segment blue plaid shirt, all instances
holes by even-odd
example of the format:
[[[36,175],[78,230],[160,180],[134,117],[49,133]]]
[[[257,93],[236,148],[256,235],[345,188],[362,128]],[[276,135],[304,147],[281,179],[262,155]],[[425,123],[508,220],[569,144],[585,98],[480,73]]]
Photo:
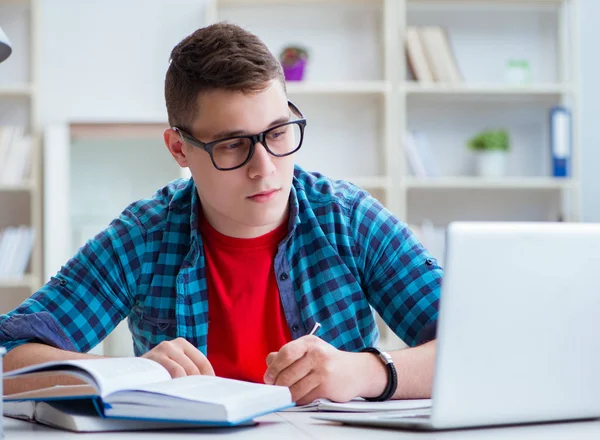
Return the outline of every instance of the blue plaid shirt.
[[[208,298],[205,261],[198,227],[199,199],[193,179],[179,179],[162,188],[151,198],[133,203],[103,231],[87,242],[69,262],[41,289],[8,314],[0,316],[0,344],[9,349],[27,342],[43,342],[66,350],[87,352],[106,337],[122,319],[128,317],[136,355],[141,355],[163,341],[183,337],[207,354]],[[318,336],[340,349],[354,351],[377,344],[379,336],[371,305],[396,334],[409,345],[416,345],[424,329],[435,324],[437,317],[442,270],[417,240],[409,229],[366,192],[347,182],[331,180],[319,174],[308,173],[296,166],[290,197],[289,233],[279,245],[274,266],[284,312],[293,338],[304,336],[316,321],[323,324]]]

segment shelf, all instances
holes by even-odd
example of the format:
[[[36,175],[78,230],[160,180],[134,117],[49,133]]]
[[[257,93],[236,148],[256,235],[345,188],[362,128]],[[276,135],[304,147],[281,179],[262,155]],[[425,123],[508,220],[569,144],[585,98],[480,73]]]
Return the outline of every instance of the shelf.
[[[36,277],[32,275],[26,275],[21,277],[4,277],[0,276],[0,289],[9,288],[26,288],[34,290],[38,287],[38,283]]]
[[[373,177],[364,177],[346,178],[342,179],[355,185],[367,190],[372,189],[388,189],[389,185],[389,179],[385,177],[380,177],[377,176]]]
[[[32,95],[32,86],[28,84],[17,84],[15,85],[0,85],[0,97],[23,97],[23,96],[27,97]]]
[[[513,3],[528,4],[526,3],[537,4],[559,4],[564,2],[568,0],[409,0],[407,1],[410,5],[417,4],[438,3],[442,4],[453,3],[477,3],[479,4],[484,3],[492,4]]]
[[[536,177],[510,177],[493,179],[489,178],[465,177],[443,177],[441,178],[408,178],[405,182],[407,189],[428,189],[435,190],[458,189],[488,189],[525,190],[556,190],[567,189],[573,185],[572,179]]]
[[[392,89],[387,81],[347,81],[345,82],[290,82],[286,83],[287,92],[291,95],[307,95],[320,94],[324,95],[341,94],[383,94]]]
[[[2,193],[13,192],[29,192],[33,190],[34,186],[33,182],[29,181],[28,181],[23,182],[23,183],[15,185],[4,184],[0,183],[0,194]]]
[[[437,96],[435,95],[480,96],[490,95],[499,96],[552,96],[565,94],[571,91],[571,87],[561,84],[534,84],[526,86],[514,86],[499,84],[437,84],[425,85],[414,82],[405,82],[404,88],[408,95]]]
[[[376,0],[375,2],[372,0],[216,0],[217,7],[248,6],[262,5],[289,5],[320,4],[368,4],[379,3],[383,4],[384,0]]]

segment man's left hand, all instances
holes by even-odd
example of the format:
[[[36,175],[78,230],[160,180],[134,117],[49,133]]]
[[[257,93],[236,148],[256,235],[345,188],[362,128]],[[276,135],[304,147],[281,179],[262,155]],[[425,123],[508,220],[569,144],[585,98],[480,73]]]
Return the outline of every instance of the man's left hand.
[[[325,398],[338,402],[345,402],[360,395],[363,390],[365,378],[369,376],[369,369],[373,369],[373,363],[377,364],[377,359],[371,355],[363,353],[352,353],[339,350],[316,336],[308,335],[293,341],[283,346],[279,352],[273,352],[268,355],[266,361],[268,367],[264,377],[265,383],[289,387],[294,401],[300,405],[309,403],[318,398]],[[385,381],[385,371],[381,362],[381,371],[371,371],[371,375],[379,373]]]

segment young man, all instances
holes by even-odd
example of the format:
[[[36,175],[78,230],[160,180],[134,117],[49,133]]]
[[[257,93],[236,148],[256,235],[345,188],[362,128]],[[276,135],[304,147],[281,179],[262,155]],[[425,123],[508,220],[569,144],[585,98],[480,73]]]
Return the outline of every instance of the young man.
[[[294,400],[303,404],[321,396],[342,402],[358,396],[369,398],[413,398],[430,396],[436,342],[425,334],[435,326],[442,271],[408,229],[367,193],[346,182],[334,181],[294,166],[294,153],[301,147],[306,122],[298,108],[288,101],[280,64],[257,37],[231,24],[216,24],[197,31],[175,46],[164,84],[170,128],[163,133],[166,146],[179,165],[191,169],[192,179],[175,181],[158,191],[153,198],[132,203],[108,228],[89,241],[44,287],[16,309],[0,318],[0,341],[9,351],[4,360],[6,370],[50,360],[92,357],[85,353],[109,334],[120,321],[128,316],[136,354],[162,364],[175,377],[194,374],[211,374],[290,387]],[[406,343],[415,347],[391,353],[398,377],[375,354],[360,351],[377,343],[378,335],[371,305]],[[36,383],[6,383],[7,394],[50,383],[40,381]],[[322,326],[316,335],[307,335],[317,321]]]

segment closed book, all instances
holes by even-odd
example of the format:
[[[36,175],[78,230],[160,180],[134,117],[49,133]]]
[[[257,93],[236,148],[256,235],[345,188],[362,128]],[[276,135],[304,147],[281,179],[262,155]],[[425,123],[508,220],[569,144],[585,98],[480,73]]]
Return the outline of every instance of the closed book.
[[[190,428],[198,428],[197,424],[186,424],[171,422],[152,422],[136,420],[109,419],[100,417],[93,402],[89,400],[55,400],[53,401],[8,401],[3,403],[3,412],[4,416],[45,425],[60,429],[76,432],[98,432],[156,430]]]
[[[571,113],[566,107],[560,106],[555,106],[550,111],[550,146],[552,165],[552,176],[557,177],[570,177],[570,168],[572,149],[572,132]]]
[[[405,42],[408,65],[411,70],[414,77],[419,83],[432,83],[434,80],[425,51],[423,44],[419,35],[417,27],[413,26],[408,26],[406,30],[406,44]]]
[[[166,369],[156,362],[142,358],[101,358],[95,359],[49,362],[14,370],[4,374],[5,381],[15,377],[58,376],[70,375],[84,381],[85,386],[60,386],[4,396],[5,401],[27,401],[85,400],[93,404],[99,416],[104,418],[156,422],[173,422],[217,426],[233,426],[250,422],[256,417],[293,406],[291,394],[287,387],[253,383],[211,376],[196,375],[172,379]]]
[[[418,31],[434,78],[437,82],[444,83],[457,83],[462,82],[462,78],[458,70],[451,46],[446,32],[441,26],[422,26]]]

